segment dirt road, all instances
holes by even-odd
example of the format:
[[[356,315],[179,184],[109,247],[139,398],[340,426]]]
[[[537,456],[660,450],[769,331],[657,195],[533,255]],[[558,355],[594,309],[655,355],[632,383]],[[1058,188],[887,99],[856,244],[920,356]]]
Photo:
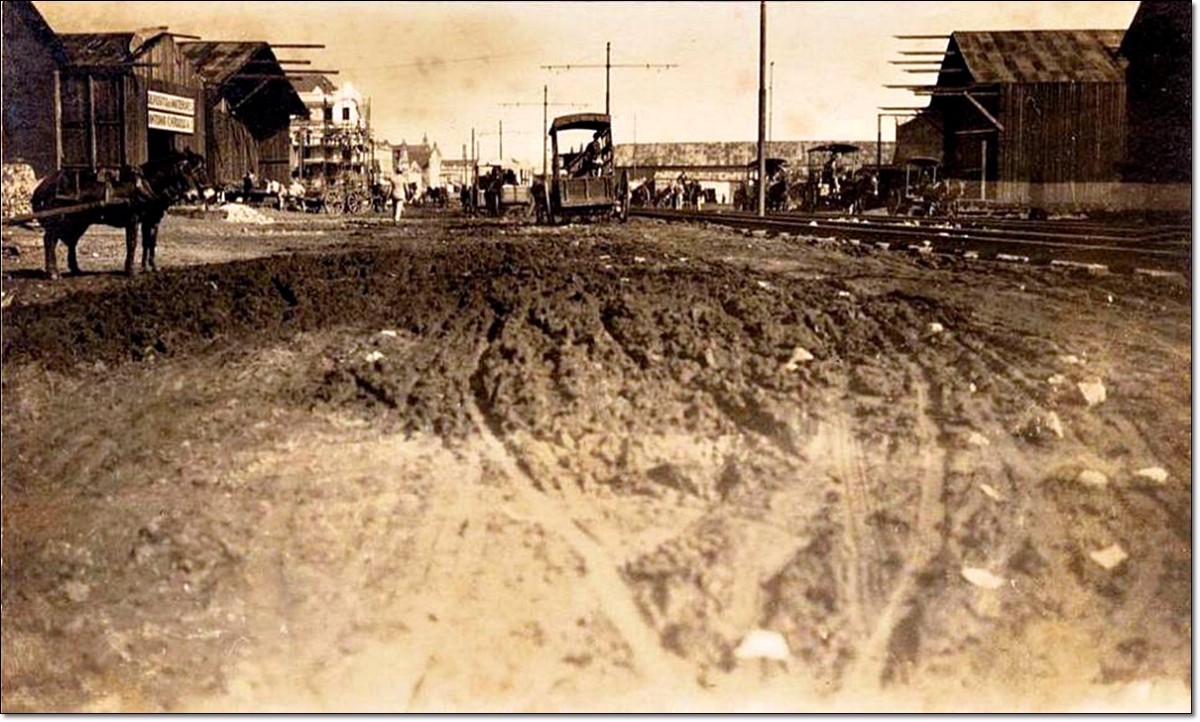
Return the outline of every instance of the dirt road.
[[[264,229],[171,218],[159,250],[164,272],[129,280],[101,273],[51,284],[36,279],[36,237],[15,236],[21,256],[6,260],[3,389],[3,711],[979,710],[1188,709],[1191,670],[1190,282],[899,254],[844,244],[648,222],[553,229],[428,216],[399,226],[283,223]],[[116,269],[121,239],[103,233],[83,241],[85,267]]]

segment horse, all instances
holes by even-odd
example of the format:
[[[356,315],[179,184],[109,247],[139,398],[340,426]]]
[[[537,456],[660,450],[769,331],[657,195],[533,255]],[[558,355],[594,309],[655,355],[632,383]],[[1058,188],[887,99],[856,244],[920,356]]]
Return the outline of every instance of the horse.
[[[655,197],[655,191],[654,180],[650,179],[638,185],[631,193],[631,205],[638,207],[644,207],[652,205]]]
[[[81,273],[77,258],[77,243],[91,225],[102,224],[125,229],[126,242],[125,275],[132,276],[139,223],[142,231],[142,270],[157,271],[155,258],[159,224],[170,206],[189,195],[198,197],[204,184],[204,159],[188,149],[146,163],[138,167],[122,166],[114,179],[94,173],[80,174],[73,183],[70,173],[61,170],[53,172],[41,181],[34,191],[31,203],[35,213],[78,205],[97,205],[89,208],[41,218],[40,223],[44,231],[45,271],[50,280],[58,278],[56,246],[60,239],[68,248],[68,271],[75,276]]]

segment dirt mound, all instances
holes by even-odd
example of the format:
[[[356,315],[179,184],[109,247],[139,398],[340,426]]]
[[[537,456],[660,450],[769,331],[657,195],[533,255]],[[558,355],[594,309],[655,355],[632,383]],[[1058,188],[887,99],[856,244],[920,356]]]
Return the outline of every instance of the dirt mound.
[[[254,646],[259,684],[294,676],[317,700],[347,680],[381,667],[403,670],[406,687],[385,683],[396,706],[462,701],[467,678],[505,701],[531,658],[545,695],[587,683],[602,691],[667,668],[688,690],[782,679],[830,695],[903,689],[979,690],[991,683],[1034,700],[1058,683],[1115,685],[1188,674],[1189,489],[1190,446],[1162,430],[1178,422],[1188,399],[1163,392],[1181,366],[1171,335],[1138,329],[1126,349],[1086,348],[1090,338],[1112,338],[1111,302],[1080,303],[1103,292],[1028,271],[999,278],[910,265],[859,249],[853,258],[771,239],[643,226],[546,229],[433,222],[389,231],[386,250],[336,250],[168,272],[5,312],[5,421],[22,429],[5,461],[6,518],[19,532],[5,542],[6,640],[18,640],[25,661],[49,659],[41,628],[84,639],[96,674],[143,674],[153,666],[139,661],[186,608],[192,634],[229,634],[171,642],[176,658],[202,660],[201,695],[229,685],[229,646]],[[1036,281],[1043,300],[1023,317],[974,304],[976,284],[1012,298]],[[772,661],[743,659],[734,651],[753,633],[781,642]],[[1104,376],[1108,399],[1093,408],[1071,394],[1076,380]],[[24,660],[4,673],[27,695],[45,694]],[[70,519],[71,546],[47,542],[51,518]],[[67,688],[78,671],[68,661],[45,677]],[[104,609],[104,628],[76,621],[89,603]],[[487,639],[486,655],[454,646],[478,631]],[[1163,311],[1145,295],[1119,312]],[[1148,466],[1163,466],[1166,482],[1134,475]],[[178,698],[158,688],[155,704],[170,709]],[[1069,307],[1083,331],[1060,325]],[[137,498],[136,514],[108,498]]]

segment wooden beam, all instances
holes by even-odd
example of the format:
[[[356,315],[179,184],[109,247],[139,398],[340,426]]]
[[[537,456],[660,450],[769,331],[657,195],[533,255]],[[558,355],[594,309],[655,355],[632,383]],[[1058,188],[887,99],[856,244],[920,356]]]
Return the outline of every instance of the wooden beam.
[[[1004,131],[1004,127],[991,113],[987,111],[981,103],[969,93],[965,92],[963,94],[979,111],[982,114],[994,125],[997,130]]]
[[[272,48],[306,49],[325,49],[326,45],[322,44],[287,43],[269,43]]]
[[[966,91],[946,88],[942,90],[913,90],[915,94],[922,96],[947,97],[961,97],[965,95]],[[974,97],[999,97],[999,92],[973,92]]]
[[[929,60],[897,60],[889,61],[889,63],[897,65],[915,65],[940,64],[944,61],[940,60],[931,59]]]
[[[274,80],[287,80],[282,76],[272,76],[261,80],[251,91],[240,99],[237,104],[230,108],[230,112],[235,112],[243,106],[255,95],[268,85]]]
[[[181,38],[195,40],[202,40],[201,36],[194,35],[174,32],[168,32],[164,33],[174,38]]]
[[[957,53],[950,51],[897,51],[902,55],[908,55],[912,56],[921,55],[932,55],[948,57],[957,55]]]

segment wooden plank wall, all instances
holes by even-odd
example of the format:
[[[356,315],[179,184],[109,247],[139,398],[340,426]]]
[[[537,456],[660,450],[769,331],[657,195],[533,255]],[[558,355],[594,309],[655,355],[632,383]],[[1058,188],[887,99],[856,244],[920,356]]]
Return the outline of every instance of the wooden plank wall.
[[[998,171],[1000,180],[1033,183],[1104,182],[1117,180],[1119,166],[1124,156],[1125,130],[1125,91],[1123,83],[1038,83],[1005,85],[1001,106],[1001,121],[1006,128],[1002,136]]]
[[[177,150],[189,149],[202,155],[206,152],[206,133],[204,83],[203,79],[170,36],[160,36],[139,58],[139,62],[149,63],[152,67],[136,67],[133,72],[144,82],[144,89],[194,98],[196,106],[195,131],[192,135],[172,133],[172,147]],[[141,115],[143,125],[148,121]]]
[[[247,172],[257,172],[259,161],[257,143],[243,124],[230,113],[228,102],[222,98],[217,104],[208,109],[209,117],[207,158],[209,181],[220,187],[240,187],[243,178]]]
[[[286,185],[291,182],[291,161],[290,154],[291,150],[290,127],[284,127],[272,135],[258,142],[259,176],[267,180],[274,180]]]

